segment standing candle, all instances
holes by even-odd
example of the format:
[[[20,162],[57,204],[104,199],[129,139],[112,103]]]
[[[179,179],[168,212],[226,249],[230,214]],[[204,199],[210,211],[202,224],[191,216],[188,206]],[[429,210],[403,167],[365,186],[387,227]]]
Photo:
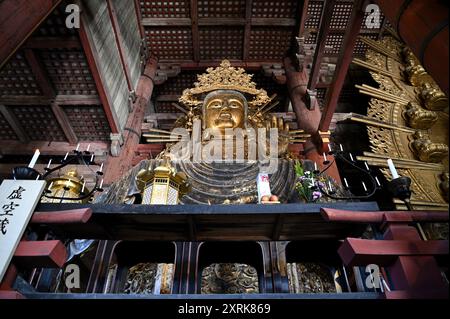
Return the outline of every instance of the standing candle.
[[[69,153],[67,152],[64,158],[64,161],[66,161],[68,157]]]
[[[102,172],[104,163],[102,163],[100,167],[99,173],[100,172]]]
[[[53,182],[51,182],[48,188],[48,190],[52,190],[51,189],[53,185]]]
[[[344,182],[346,187],[349,188],[349,185],[346,179],[347,178],[344,178]]]
[[[354,159],[351,153],[349,153],[349,154],[351,161],[354,161]]]
[[[396,179],[399,178],[398,172],[397,171],[392,160],[393,159],[388,159],[387,161],[390,171],[392,175],[392,179]]]
[[[81,193],[85,193],[84,192],[86,181],[84,181],[83,184],[81,191]]]
[[[94,156],[96,155],[92,154],[90,161],[92,164],[94,160]]]
[[[367,192],[367,188],[364,182],[362,180],[362,184],[365,192]]]
[[[328,181],[329,191],[332,192],[333,190],[333,189],[332,185],[330,181]]]
[[[378,186],[381,186],[381,184],[378,179],[379,178],[375,177],[376,182]]]
[[[39,149],[37,149],[34,154],[28,166],[30,168],[34,168],[35,165],[40,154],[40,153]]]
[[[332,152],[332,149],[329,143],[328,146],[329,152]]]
[[[316,162],[314,162],[314,170],[317,171],[318,171],[318,167]]]
[[[89,152],[91,144],[88,144],[86,151]]]
[[[50,167],[52,160],[51,158],[48,163],[47,168],[51,168]]]
[[[344,151],[343,148],[342,144],[339,144],[340,148],[340,151],[343,152]]]
[[[78,142],[76,149],[76,151],[79,151],[80,144]]]
[[[102,179],[100,184],[99,189],[103,189],[102,188],[104,180]]]
[[[370,171],[370,169],[366,161],[364,163],[367,170]]]
[[[327,162],[327,159],[325,151],[323,154],[324,160],[324,162]]]

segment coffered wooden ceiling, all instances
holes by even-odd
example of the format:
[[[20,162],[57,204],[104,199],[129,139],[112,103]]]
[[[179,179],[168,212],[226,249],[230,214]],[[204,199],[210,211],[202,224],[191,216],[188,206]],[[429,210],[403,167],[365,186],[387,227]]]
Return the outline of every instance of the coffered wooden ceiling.
[[[258,86],[266,89],[270,94],[277,93],[282,103],[274,111],[287,111],[288,100],[285,86],[273,80],[267,72],[263,72],[263,67],[283,68],[283,59],[295,45],[295,38],[302,29],[310,33],[305,42],[313,47],[317,44],[325,4],[324,0],[308,1],[306,20],[302,20],[305,1],[287,0],[214,0],[138,1],[129,1],[138,5],[147,45],[151,53],[159,58],[160,65],[178,65],[182,72],[157,86],[154,93],[155,111],[159,113],[174,113],[179,112],[173,106],[184,88],[192,86],[197,74],[203,72],[207,66],[215,66],[223,59],[228,59],[237,65],[241,65],[255,75],[254,79]],[[108,141],[111,130],[98,95],[97,89],[77,31],[65,28],[65,2],[55,9],[18,51],[14,54],[0,71],[0,140],[42,141]],[[352,10],[353,0],[338,0],[335,5],[329,27],[323,63],[332,65],[336,62]],[[319,100],[325,96],[329,79],[334,71],[331,66],[327,75],[317,84],[317,95]],[[377,38],[383,29],[369,29],[363,24],[360,34],[372,38]],[[364,43],[358,42],[354,51],[354,55],[363,55],[366,49]],[[382,16],[381,28],[386,24]]]
[[[158,57],[162,63],[167,62],[196,62],[205,63],[225,59],[251,63],[256,62],[266,63],[271,62],[280,63],[294,43],[295,36],[299,36],[300,25],[304,1],[288,0],[225,0],[221,1],[205,0],[193,0],[165,1],[139,1],[143,24],[150,51]],[[340,0],[335,4],[329,28],[330,32],[326,41],[327,49],[325,53],[328,56],[337,56],[341,48],[343,38],[353,8],[353,0]],[[308,1],[307,10],[307,19],[303,27],[311,32],[306,42],[312,45],[316,44],[318,30],[321,23],[325,0]],[[368,29],[363,23],[361,33],[372,38],[378,37],[380,29]],[[365,50],[365,45],[359,41],[355,49],[355,54],[363,54]],[[382,15],[381,21],[385,20]]]

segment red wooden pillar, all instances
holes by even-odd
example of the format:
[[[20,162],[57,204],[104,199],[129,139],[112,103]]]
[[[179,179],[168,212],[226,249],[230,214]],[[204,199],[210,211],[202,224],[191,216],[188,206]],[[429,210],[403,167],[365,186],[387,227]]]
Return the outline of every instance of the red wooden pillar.
[[[141,137],[141,128],[145,112],[145,108],[148,104],[152,94],[154,86],[154,78],[156,74],[157,66],[157,60],[154,58],[150,58],[142,75],[139,80],[136,92],[137,98],[133,110],[128,117],[124,132],[124,143],[119,157],[115,157],[109,156],[106,167],[105,178],[105,184],[110,184],[120,177],[128,170],[132,167],[132,163]]]
[[[449,68],[449,35],[448,18],[449,10],[447,2],[439,0],[376,0],[376,2],[402,40],[408,45],[421,62],[426,70],[436,81],[448,96],[449,92],[448,72]]]

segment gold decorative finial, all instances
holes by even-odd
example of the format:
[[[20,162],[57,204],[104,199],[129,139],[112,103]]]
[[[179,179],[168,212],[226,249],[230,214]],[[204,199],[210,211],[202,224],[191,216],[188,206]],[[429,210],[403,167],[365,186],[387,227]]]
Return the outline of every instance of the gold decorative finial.
[[[198,96],[205,93],[217,90],[233,90],[255,96],[252,100],[248,101],[249,106],[254,107],[266,104],[272,100],[264,89],[256,89],[256,84],[252,80],[252,75],[247,74],[243,68],[233,68],[228,60],[223,60],[218,68],[208,68],[204,74],[198,75],[198,82],[194,83],[194,88],[184,90],[179,102],[185,105],[195,107],[201,105],[202,101],[198,99]]]

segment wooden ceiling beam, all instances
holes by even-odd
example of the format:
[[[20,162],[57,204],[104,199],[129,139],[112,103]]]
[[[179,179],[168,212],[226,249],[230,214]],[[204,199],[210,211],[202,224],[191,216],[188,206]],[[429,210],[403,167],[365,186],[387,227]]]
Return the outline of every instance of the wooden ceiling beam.
[[[4,0],[0,2],[0,28],[2,35],[0,38],[0,69],[35,30],[47,17],[62,0],[35,0],[31,1],[27,0]]]
[[[23,48],[28,49],[57,49],[61,48],[68,49],[81,49],[82,47],[78,37],[73,36],[69,37],[55,36],[57,37],[32,37],[27,40],[24,44]]]
[[[191,20],[190,23],[192,32],[193,52],[193,60],[197,62],[200,60],[200,42],[199,38],[198,17],[198,0],[191,0],[190,3]]]
[[[29,155],[34,153],[36,149],[39,149],[42,156],[64,156],[67,152],[71,153],[74,149],[73,145],[67,142],[34,141],[24,144],[18,141],[3,141],[0,148],[1,154],[8,155]],[[109,151],[109,147],[110,143],[101,141],[85,141],[80,143],[80,150],[85,150],[90,143],[90,148],[91,152],[94,152],[95,156],[106,156]]]
[[[25,143],[29,142],[29,138],[25,131],[22,127],[20,123],[12,111],[5,106],[0,104],[0,113],[3,117],[8,123],[18,138],[20,142]]]
[[[86,30],[85,21],[82,16],[80,23],[79,34],[81,43],[93,78],[107,119],[112,133],[119,133],[119,129],[117,117],[115,115],[111,98],[103,84],[105,80],[103,78],[98,67],[98,61],[100,58],[97,52],[91,45],[93,42],[92,36],[90,35],[88,30]]]
[[[122,34],[120,29],[116,11],[112,0],[106,0],[109,15],[113,30],[115,41],[117,46],[122,67],[124,73],[128,88],[129,93],[134,90],[134,88],[131,79],[131,73],[129,65],[126,56],[127,54],[124,49],[124,42]]]
[[[36,79],[36,81],[40,87],[42,92],[44,96],[49,98],[53,98],[56,94],[51,81],[47,73],[45,68],[40,59],[35,52],[31,49],[25,49],[24,52],[25,57],[32,71],[32,72]]]
[[[347,31],[345,34],[342,46],[334,74],[332,82],[327,92],[324,102],[324,108],[319,128],[320,131],[324,132],[328,131],[335,111],[338,103],[348,70],[353,58],[353,53],[360,31],[364,18],[365,13],[363,9],[364,0],[355,0],[354,6],[352,12],[348,25]]]
[[[75,133],[68,118],[66,114],[63,110],[58,104],[52,102],[51,107],[52,111],[67,140],[70,144],[75,144],[78,142],[78,138]]]
[[[0,103],[7,105],[50,105],[53,101],[60,105],[101,105],[102,103],[97,95],[57,95],[53,98],[48,98],[41,96],[0,96]]]
[[[145,31],[142,21],[143,20],[142,15],[140,4],[140,1],[138,0],[134,0],[134,6],[136,14],[137,22],[138,22],[138,26],[141,38],[141,39],[145,39],[146,38]]]
[[[321,20],[319,33],[317,37],[317,45],[314,54],[313,63],[309,79],[308,85],[308,89],[313,90],[315,89],[318,81],[323,58],[325,54],[325,46],[326,42],[330,29],[330,23],[333,15],[333,11],[336,1],[337,0],[327,0],[324,7]]]
[[[308,19],[307,10],[308,10],[309,0],[303,0],[303,5],[298,7],[302,8],[301,9],[300,15],[300,19],[299,23],[297,36],[299,36],[299,37],[303,35],[305,31],[305,24]]]
[[[181,26],[189,27],[195,24],[199,26],[244,26],[248,24],[256,26],[272,26],[285,27],[294,26],[297,24],[295,19],[287,18],[251,18],[251,16],[248,18],[196,18],[194,15],[196,11],[191,11],[191,18],[146,18],[142,19],[142,25],[145,27],[157,27],[170,26],[183,27]],[[191,5],[194,6],[193,3],[197,0],[192,0]]]
[[[142,25],[145,27],[166,26],[191,26],[192,22],[193,19],[189,18],[143,18],[142,21]],[[195,1],[191,1],[191,7],[193,2],[197,2]],[[193,14],[192,10],[190,14]]]
[[[156,97],[156,101],[159,102],[165,102],[169,101],[170,102],[175,101],[179,101],[177,100],[181,97],[180,96],[175,94],[173,95],[159,95]]]
[[[249,57],[250,42],[251,34],[251,26],[252,6],[252,0],[246,0],[245,15],[245,28],[244,32],[243,51],[243,61],[247,61]]]

